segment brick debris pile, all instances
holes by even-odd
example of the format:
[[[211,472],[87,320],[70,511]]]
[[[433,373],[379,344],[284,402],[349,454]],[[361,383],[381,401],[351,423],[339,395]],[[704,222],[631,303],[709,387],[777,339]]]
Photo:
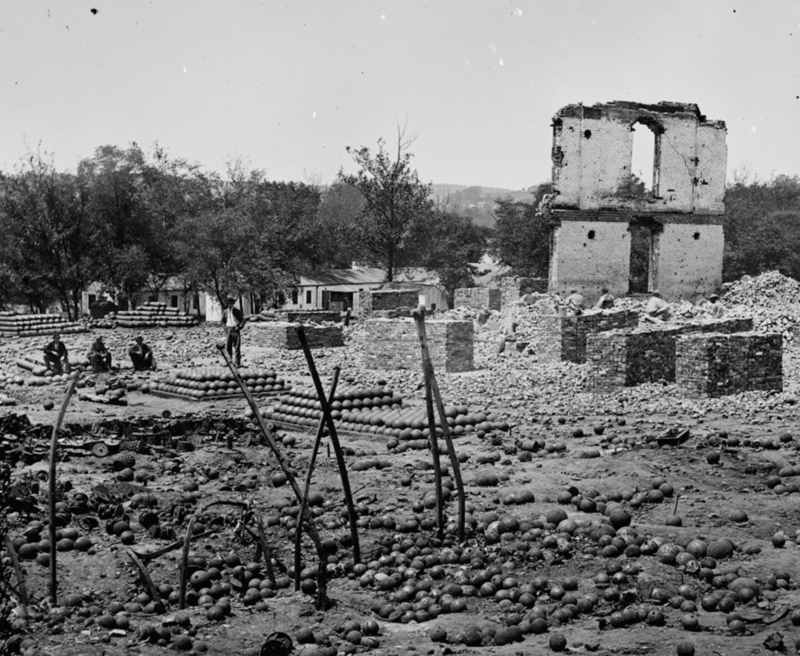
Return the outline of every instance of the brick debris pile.
[[[753,316],[755,328],[763,332],[780,332],[787,341],[793,339],[800,321],[800,282],[785,276],[777,271],[769,271],[754,277],[744,276],[739,280],[730,284],[722,299],[729,314],[747,314]]]
[[[286,350],[297,350],[302,348],[296,329],[296,323],[276,322],[263,322],[250,324],[249,338],[254,345],[270,348]],[[303,328],[311,349],[344,347],[344,341],[341,325],[313,325],[305,324]]]
[[[133,310],[119,311],[115,313],[111,313],[100,319],[92,320],[92,328],[110,328],[123,327],[127,328],[180,327],[190,327],[199,323],[196,317],[189,315],[175,307],[169,307],[166,303],[150,301]]]
[[[406,369],[419,371],[421,367],[421,354],[416,327],[413,319],[370,319],[365,322],[366,333],[364,344],[364,364],[367,369],[380,370]],[[430,355],[436,372],[455,373],[474,370],[474,330],[472,321],[437,320],[426,321],[426,330]]]
[[[48,336],[54,333],[67,334],[86,332],[88,327],[78,322],[71,322],[65,319],[62,314],[18,314],[12,311],[0,312],[0,337],[19,337]]]

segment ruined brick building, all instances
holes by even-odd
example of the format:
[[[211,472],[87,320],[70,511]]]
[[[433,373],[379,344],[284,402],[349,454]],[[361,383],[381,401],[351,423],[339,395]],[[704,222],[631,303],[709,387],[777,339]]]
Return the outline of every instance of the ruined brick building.
[[[664,102],[652,105],[619,101],[591,106],[569,105],[558,111],[553,120],[553,193],[544,199],[540,211],[553,222],[550,274],[551,291],[579,290],[590,300],[596,299],[605,285],[614,295],[660,290],[667,299],[688,298],[715,291],[721,283],[723,247],[723,201],[727,155],[725,123],[706,119],[695,104]],[[636,128],[653,131],[652,183],[640,184],[632,175],[633,142]]]

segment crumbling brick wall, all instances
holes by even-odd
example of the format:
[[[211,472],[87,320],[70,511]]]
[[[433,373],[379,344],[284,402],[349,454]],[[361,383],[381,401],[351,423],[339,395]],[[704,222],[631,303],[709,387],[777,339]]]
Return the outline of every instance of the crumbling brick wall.
[[[244,344],[246,348],[249,339],[255,345],[263,347],[290,350],[302,349],[294,324],[282,322],[260,322],[249,324]],[[319,326],[305,325],[304,330],[311,349],[344,347],[343,335],[341,326]]]
[[[342,312],[337,311],[313,310],[305,311],[290,310],[277,313],[277,317],[280,321],[289,323],[298,322],[315,322],[319,323],[326,322],[330,322],[335,323],[341,321]]]
[[[586,348],[586,361],[591,364],[590,385],[597,391],[604,392],[651,382],[676,382],[677,356],[676,347],[679,337],[689,334],[718,333],[729,334],[752,330],[752,318],[732,318],[678,325],[656,325],[629,330],[619,330],[589,335]]]
[[[783,391],[782,351],[783,343],[782,335],[778,333],[762,334],[750,332],[728,335],[717,333],[684,335],[677,339],[676,383],[691,396],[714,397],[746,391]]]
[[[501,308],[501,290],[496,288],[473,287],[471,288],[459,288],[455,290],[454,303],[456,309],[461,308],[466,308],[478,310],[486,309],[499,311]]]
[[[370,319],[365,322],[367,334],[364,362],[367,369],[390,370],[404,369],[421,371],[421,352],[415,322],[410,319]],[[474,370],[474,330],[472,321],[427,320],[426,327],[428,345],[434,369],[446,373],[456,373]]]
[[[532,332],[530,344],[534,352],[540,360],[553,362],[566,361],[577,363],[586,362],[588,337],[595,333],[638,326],[639,317],[638,312],[630,310],[612,310],[610,311],[589,313],[578,316],[562,316],[558,315],[541,317],[537,326]]]
[[[521,296],[525,294],[526,290],[532,293],[543,294],[548,292],[548,279],[524,277],[508,276],[500,280],[499,287],[501,291],[501,307],[505,308],[517,302]]]
[[[651,230],[649,290],[658,289],[671,300],[716,291],[721,283],[725,178],[727,157],[726,129],[723,121],[708,120],[694,104],[664,102],[653,105],[620,101],[592,106],[570,105],[559,110],[553,119],[553,192],[539,210],[554,225],[550,267],[550,290],[564,293],[575,287],[592,303],[606,286],[615,296],[629,291],[631,240],[626,232],[633,223],[646,223]],[[642,195],[631,185],[634,129],[653,131],[655,138],[653,190]]]
[[[365,290],[359,293],[361,316],[367,316],[374,312],[387,311],[392,311],[407,308],[416,309],[419,305],[420,289],[415,288],[411,289],[391,289]]]

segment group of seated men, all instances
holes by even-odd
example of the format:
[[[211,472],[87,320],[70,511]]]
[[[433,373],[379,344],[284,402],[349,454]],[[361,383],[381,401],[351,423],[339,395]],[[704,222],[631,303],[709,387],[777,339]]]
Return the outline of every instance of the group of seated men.
[[[43,348],[44,354],[43,358],[45,366],[55,374],[70,373],[69,353],[67,347],[61,339],[60,334],[55,333],[51,341]],[[134,370],[139,371],[156,369],[152,350],[144,341],[142,336],[137,336],[134,343],[129,350],[128,354],[132,361]],[[112,362],[112,356],[103,341],[102,336],[98,336],[92,344],[87,354],[93,372],[98,373],[110,371]]]
[[[645,306],[644,315],[647,320],[658,322],[664,321],[669,318],[671,306],[663,297],[659,290],[654,290]],[[724,315],[725,309],[719,299],[719,295],[713,292],[702,303],[706,312],[711,318],[718,319]],[[564,304],[567,311],[580,316],[584,310],[584,298],[578,291],[573,289]],[[607,288],[603,288],[599,299],[592,309],[607,310],[613,308],[616,300]]]

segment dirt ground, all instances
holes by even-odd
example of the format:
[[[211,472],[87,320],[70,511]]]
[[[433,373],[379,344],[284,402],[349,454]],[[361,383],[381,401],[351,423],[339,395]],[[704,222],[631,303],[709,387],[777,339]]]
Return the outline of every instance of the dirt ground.
[[[68,523],[92,541],[89,550],[58,551],[59,607],[48,605],[48,568],[33,560],[21,560],[31,604],[14,619],[21,638],[8,647],[29,655],[159,654],[182,647],[199,654],[256,654],[272,631],[291,636],[297,654],[329,653],[416,654],[481,653],[507,655],[548,653],[563,646],[553,636],[564,635],[566,653],[676,655],[679,643],[692,642],[696,654],[735,655],[800,652],[800,559],[800,478],[796,348],[784,351],[785,391],[777,394],[751,393],[710,400],[684,398],[674,386],[647,385],[610,396],[585,391],[586,366],[545,364],[513,352],[494,357],[492,339],[476,342],[477,372],[437,375],[446,402],[488,412],[512,425],[510,430],[465,434],[454,440],[467,493],[468,537],[459,545],[452,531],[457,511],[455,492],[446,506],[448,530],[443,543],[436,540],[430,496],[434,486],[429,450],[388,451],[384,436],[344,434],[350,483],[357,506],[362,565],[354,567],[335,457],[324,440],[311,489],[322,494],[312,511],[323,540],[330,540],[329,610],[315,610],[313,597],[287,585],[292,572],[295,501],[289,485],[274,485],[278,464],[246,413],[243,398],[205,403],[157,397],[132,388],[179,368],[223,364],[213,345],[220,335],[214,327],[145,331],[159,361],[159,372],[86,375],[97,386],[116,378],[129,386],[127,407],[74,399],[64,422],[99,431],[111,418],[134,424],[149,419],[178,424],[207,416],[211,429],[190,435],[193,451],[158,445],[134,456],[136,496],[110,500],[129,520],[128,545],[106,528],[107,518],[93,528],[81,519],[99,513],[73,514]],[[326,387],[337,364],[348,385],[371,388],[383,381],[412,406],[423,403],[420,372],[366,371],[360,366],[364,335],[358,325],[347,330],[345,348],[313,352]],[[217,526],[216,533],[191,541],[190,564],[209,578],[198,577],[202,603],[180,611],[168,594],[179,588],[181,549],[145,561],[165,608],[155,608],[126,550],[147,554],[182,538],[195,508],[200,508],[195,533]],[[114,489],[118,454],[100,458],[87,451],[60,461],[57,474],[67,503],[101,485]],[[52,425],[65,391],[63,382],[39,387],[8,385],[3,391],[18,403],[0,408],[1,415],[24,414],[35,424]],[[303,353],[270,350],[248,342],[245,334],[244,365],[272,367],[296,387],[311,388]],[[282,451],[303,480],[314,441],[313,431],[278,430]],[[271,585],[255,540],[241,525],[255,526],[237,505],[205,506],[214,501],[239,502],[263,518],[278,580]],[[14,361],[22,354],[35,357],[46,338],[0,341],[0,372],[17,375]],[[46,485],[41,483],[37,507],[28,513],[9,509],[12,539],[46,516]],[[144,529],[148,492],[155,500],[160,525],[175,531],[160,539]],[[36,480],[49,466],[45,459],[16,465],[13,476],[20,482]],[[629,527],[614,530],[597,506],[610,508],[615,498],[631,519]],[[709,562],[689,542],[700,539],[708,546],[725,538],[735,547]],[[102,333],[115,356],[122,358],[133,332],[107,330]],[[670,428],[690,431],[680,446],[658,446],[656,438]],[[75,353],[89,346],[92,332],[65,339]],[[306,536],[303,568],[316,565],[316,557]],[[240,419],[229,450],[224,420]],[[485,473],[495,473],[498,485],[478,485]],[[572,522],[548,523],[561,508]],[[349,642],[355,623],[360,625],[361,645]],[[379,459],[382,468],[354,466],[360,461]],[[226,598],[231,611],[208,613]],[[414,603],[415,619],[409,620],[402,605]],[[660,489],[643,502],[637,495]]]

